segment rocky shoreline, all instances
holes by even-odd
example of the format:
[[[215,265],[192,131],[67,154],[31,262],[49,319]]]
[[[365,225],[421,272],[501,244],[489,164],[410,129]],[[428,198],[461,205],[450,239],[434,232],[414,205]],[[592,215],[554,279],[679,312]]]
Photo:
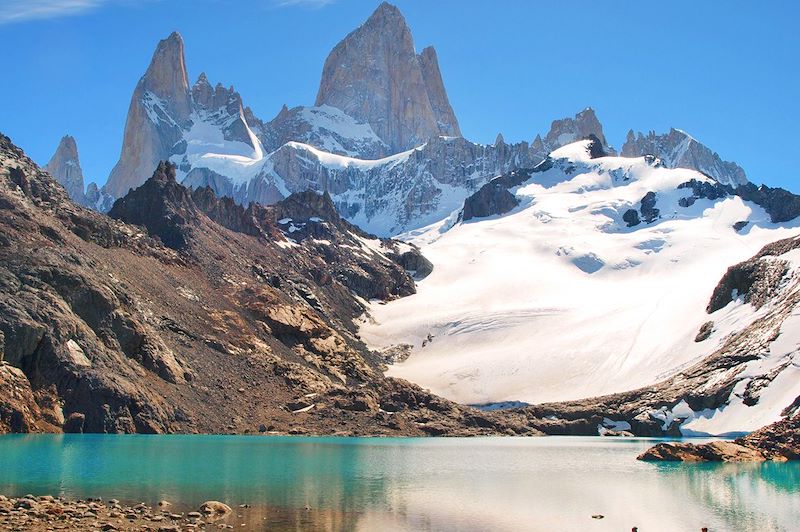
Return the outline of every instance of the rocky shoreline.
[[[69,500],[61,497],[28,495],[17,498],[10,498],[0,495],[0,529],[13,531],[88,530],[110,531],[147,530],[163,532],[204,529],[214,530],[233,529],[235,525],[230,523],[231,517],[235,517],[232,507],[217,501],[207,501],[193,511],[175,511],[171,503],[162,500],[154,508],[143,503],[128,505],[114,499],[107,501],[97,498],[82,500]],[[239,527],[247,526],[242,523],[237,523]],[[248,508],[247,504],[240,508]]]
[[[645,461],[720,462],[747,462],[800,460],[800,415],[795,415],[762,428],[734,441],[715,441],[703,444],[681,443],[659,443],[641,454],[637,459]]]

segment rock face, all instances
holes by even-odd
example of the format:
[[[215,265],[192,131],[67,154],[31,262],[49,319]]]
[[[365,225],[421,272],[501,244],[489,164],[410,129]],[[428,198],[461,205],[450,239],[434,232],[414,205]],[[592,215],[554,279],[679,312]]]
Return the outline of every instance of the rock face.
[[[464,200],[464,205],[460,215],[461,221],[467,221],[476,218],[505,214],[519,205],[519,200],[508,189],[521,185],[531,178],[532,173],[543,171],[551,167],[552,162],[546,160],[532,169],[526,170],[514,170],[493,179],[488,183],[484,185],[476,192]]]
[[[212,86],[203,72],[193,87],[189,86],[184,55],[184,43],[179,33],[174,33],[159,42],[148,69],[139,81],[133,94],[128,113],[120,158],[102,191],[91,190],[88,194],[98,209],[105,212],[115,200],[148,179],[160,161],[171,159],[178,164],[183,177],[196,166],[196,160],[216,149],[223,155],[237,157],[250,163],[257,162],[263,157],[262,145],[248,124],[241,97],[232,87],[226,88],[220,84]],[[261,124],[254,117],[253,123]]]
[[[169,37],[159,42],[148,69],[139,81],[132,96],[125,126],[123,144],[119,162],[115,165],[104,188],[105,192],[116,198],[123,196],[131,189],[141,184],[150,176],[160,160],[167,159],[172,153],[174,145],[182,139],[182,130],[189,122],[191,110],[189,86],[184,57],[184,43],[179,33],[172,33]]]
[[[426,48],[420,55],[416,55],[412,36],[404,18],[397,8],[387,3],[382,3],[363,25],[351,33],[336,46],[325,61],[316,104],[336,107],[357,119],[367,122],[383,141],[395,152],[417,146],[436,136],[460,136],[460,129],[445,92],[434,48]]]
[[[744,302],[752,304],[756,308],[760,308],[776,296],[787,272],[792,267],[788,261],[773,258],[784,253],[800,247],[800,239],[789,239],[769,246],[750,259],[730,267],[715,288],[707,309],[708,313],[712,313],[723,308],[736,298],[741,298]]]
[[[767,458],[774,460],[800,460],[800,417],[797,413],[797,406],[800,406],[800,400],[796,400],[794,406],[786,410],[796,412],[782,420],[762,428],[736,440],[741,445],[757,450]]]
[[[775,188],[764,185],[758,186],[752,183],[747,183],[736,188],[733,193],[744,199],[751,201],[763,207],[770,215],[772,223],[779,223],[788,221],[800,216],[800,196],[781,188]]]
[[[653,130],[644,136],[641,132],[637,134],[630,130],[621,151],[621,155],[627,157],[637,157],[649,154],[655,155],[662,159],[669,168],[686,168],[699,171],[713,178],[721,184],[737,187],[748,183],[744,170],[733,162],[723,161],[719,155],[713,152],[707,147],[683,131],[673,128],[666,134],[657,135]]]
[[[85,194],[84,176],[79,161],[77,145],[75,140],[72,136],[66,135],[61,140],[55,152],[48,163],[43,169],[52,176],[64,187],[72,200],[82,205],[87,205],[88,201]]]
[[[459,125],[449,101],[444,85],[439,66],[437,54],[433,46],[425,47],[418,57],[423,78],[434,115],[439,134],[446,136],[461,136]]]
[[[29,382],[24,373],[19,369],[2,360],[0,355],[0,434],[11,432],[34,432],[38,430],[48,430],[47,424],[42,422],[42,415],[39,407],[36,402]]]
[[[0,137],[0,345],[4,362],[0,370],[0,431],[141,432],[255,432],[262,425],[270,431],[321,434],[425,434],[536,433],[521,416],[484,413],[443,400],[409,383],[383,377],[381,360],[360,341],[354,321],[365,312],[364,298],[397,298],[415,291],[411,277],[397,261],[425,263],[412,246],[369,236],[339,218],[329,197],[306,192],[269,207],[254,205],[245,208],[204,188],[191,191],[175,182],[176,168],[162,163],[154,177],[115,204],[112,218],[74,204],[62,188],[5,137]]]

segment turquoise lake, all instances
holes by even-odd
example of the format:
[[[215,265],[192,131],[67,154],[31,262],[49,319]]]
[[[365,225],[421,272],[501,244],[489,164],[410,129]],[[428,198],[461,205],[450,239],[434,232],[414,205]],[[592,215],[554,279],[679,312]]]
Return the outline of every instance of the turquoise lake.
[[[640,532],[670,530],[751,531],[800,530],[800,463],[726,464],[658,464],[638,462],[635,457],[655,440],[564,437],[524,438],[336,438],[253,436],[8,435],[0,437],[0,493],[11,496],[52,494],[74,498],[99,497],[152,504],[164,498],[186,511],[209,499],[224,501],[237,509],[231,523],[243,530],[547,530],[628,531],[636,525]]]

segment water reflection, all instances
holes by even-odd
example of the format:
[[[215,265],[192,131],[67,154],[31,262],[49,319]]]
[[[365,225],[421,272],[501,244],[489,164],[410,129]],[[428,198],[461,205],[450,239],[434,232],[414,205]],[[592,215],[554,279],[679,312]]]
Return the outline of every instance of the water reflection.
[[[192,508],[206,499],[220,499],[234,506],[247,503],[253,507],[239,510],[231,521],[249,528],[341,530],[432,530],[457,528],[463,530],[631,530],[701,530],[791,530],[800,517],[800,464],[652,464],[635,461],[635,456],[653,441],[590,438],[370,439],[198,436],[8,436],[0,438],[0,493],[18,495],[30,492],[75,497],[97,496],[153,503],[163,498]],[[604,519],[591,519],[594,514],[604,514]]]

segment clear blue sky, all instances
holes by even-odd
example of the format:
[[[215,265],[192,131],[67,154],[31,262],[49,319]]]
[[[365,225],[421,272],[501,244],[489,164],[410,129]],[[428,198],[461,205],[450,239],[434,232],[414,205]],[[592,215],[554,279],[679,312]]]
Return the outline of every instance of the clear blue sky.
[[[686,130],[726,158],[742,164],[751,180],[800,192],[797,161],[800,154],[798,97],[800,93],[800,2],[791,1],[542,1],[396,0],[411,27],[418,51],[431,43],[438,51],[445,84],[466,138],[490,144],[501,131],[507,141],[528,140],[547,130],[551,121],[594,106],[611,143],[619,148],[628,129],[665,131],[672,126]],[[204,70],[213,83],[233,84],[258,116],[268,121],[283,105],[313,104],[324,59],[335,44],[368,17],[379,1],[349,0],[147,0],[0,0],[0,40],[3,44],[3,75],[0,87],[0,131],[8,135],[39,163],[46,163],[64,133],[75,135],[87,180],[104,183],[119,154],[125,117],[133,87],[146,69],[157,41],[177,29],[184,37],[191,82]]]

